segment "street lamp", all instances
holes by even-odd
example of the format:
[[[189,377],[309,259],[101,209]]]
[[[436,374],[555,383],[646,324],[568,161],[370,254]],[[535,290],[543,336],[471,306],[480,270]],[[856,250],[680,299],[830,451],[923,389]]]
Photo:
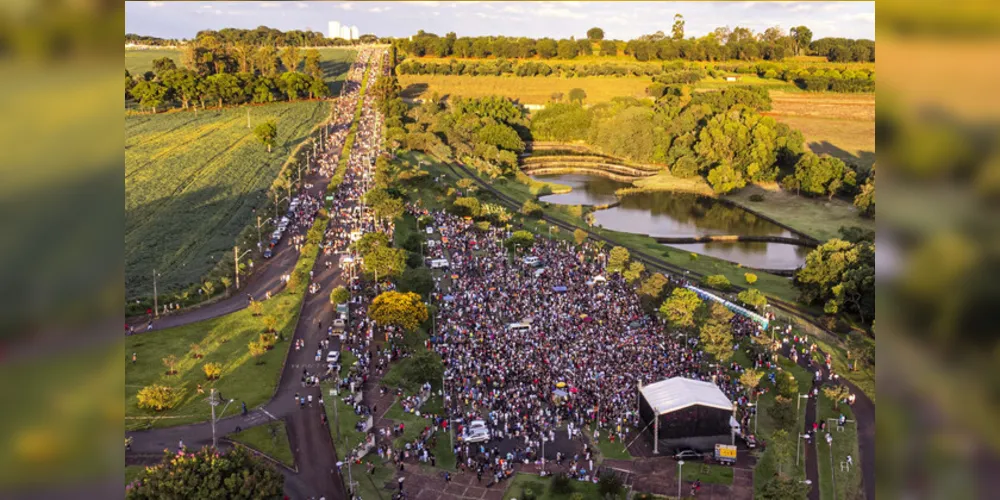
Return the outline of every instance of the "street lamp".
[[[239,259],[241,258],[252,250],[247,250],[240,254],[238,246],[234,246],[233,253],[234,251],[234,267],[235,283],[235,287],[238,291],[239,287]]]
[[[759,412],[758,410],[759,410],[757,403],[749,403],[748,401],[747,406],[750,407],[754,408],[754,434],[756,434],[757,430],[757,416]]]
[[[682,460],[678,460],[678,490],[677,499],[681,498],[682,482],[682,469],[685,462]]]
[[[261,251],[262,249],[262,236],[261,231],[262,225],[267,223],[273,220],[273,218],[268,218],[262,221],[260,215],[257,218],[258,242],[258,250]]]
[[[210,396],[207,400],[211,407],[212,438],[212,444],[213,448],[217,448],[216,425],[217,419],[215,409],[215,407],[223,402],[216,398],[216,392],[215,387],[211,388]],[[220,418],[231,403],[235,400],[230,398],[226,403],[220,415]]]
[[[157,282],[157,278],[162,275],[153,268],[153,280],[154,302],[154,306],[153,310],[154,314],[154,317],[158,318],[158,301]]]
[[[802,439],[808,439],[808,435],[806,434],[798,434],[797,444],[796,455],[796,466],[798,466],[800,461],[800,444]]]

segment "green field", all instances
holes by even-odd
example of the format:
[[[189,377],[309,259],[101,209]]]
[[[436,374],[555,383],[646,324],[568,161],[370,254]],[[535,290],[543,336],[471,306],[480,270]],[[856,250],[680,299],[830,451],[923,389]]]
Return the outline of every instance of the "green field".
[[[294,462],[284,421],[271,421],[265,424],[256,426],[228,436],[232,440],[253,448],[290,467],[294,466]]]
[[[523,104],[544,104],[552,101],[552,93],[563,93],[564,99],[572,88],[582,88],[586,93],[585,102],[591,104],[610,100],[615,97],[624,96],[645,97],[645,88],[653,81],[648,77],[590,77],[568,78],[543,77],[444,75],[402,75],[397,78],[403,89],[402,94],[404,98],[428,98],[436,92],[441,98],[447,96],[480,97],[492,95],[500,95],[517,100]]]
[[[829,421],[830,417],[836,419],[842,412],[848,421],[855,419],[849,405],[841,405],[840,410],[834,411],[832,401],[822,393],[817,401],[817,421],[826,421],[833,439],[832,449],[827,445],[823,433],[818,433],[814,445],[816,449],[820,486],[821,500],[846,499],[862,499],[864,494],[861,488],[860,457],[858,446],[856,422],[846,422],[843,431],[836,431],[836,422]],[[847,454],[852,456],[855,465],[848,470],[841,470],[841,463],[846,461]]]
[[[514,477],[511,479],[503,498],[509,500],[525,498],[525,491],[530,489],[538,500],[569,500],[574,494],[579,493],[586,499],[601,498],[597,483],[586,482],[571,480],[572,494],[557,494],[550,491],[551,477],[542,477],[525,473],[516,473]],[[624,492],[615,497],[615,499],[625,498]]]
[[[129,71],[132,75],[139,75],[145,72],[153,70],[153,60],[165,57],[172,58],[179,67],[181,64],[181,51],[178,49],[151,49],[147,50],[125,50],[125,69]]]
[[[249,307],[225,316],[174,328],[129,336],[125,341],[125,357],[129,360],[125,367],[125,415],[126,429],[133,430],[151,427],[168,427],[209,420],[212,410],[205,400],[213,387],[225,399],[235,399],[226,413],[239,412],[241,402],[252,408],[267,402],[272,397],[296,326],[308,280],[308,273],[314,263],[319,247],[310,242],[304,248],[294,271],[290,287],[263,303],[262,316],[254,317]],[[173,408],[157,412],[137,407],[137,392],[150,384],[160,384],[173,388],[178,402]],[[282,339],[256,362],[249,354],[248,343],[265,332],[264,319],[270,317],[276,319],[276,330]],[[207,380],[202,367],[207,363],[222,364],[222,377],[213,381]],[[163,360],[172,354],[176,359],[175,374],[169,375]],[[319,218],[310,232],[310,237],[325,227],[326,219]],[[200,345],[203,358],[194,358],[192,344]],[[131,363],[132,352],[137,354],[136,364]],[[197,390],[199,384],[204,391],[202,395]]]
[[[329,115],[330,103],[326,101],[301,101],[297,102],[194,112],[177,112],[154,115],[128,115],[125,119],[125,251],[126,297],[133,298],[152,295],[152,273],[155,268],[162,276],[158,281],[160,295],[197,282],[222,259],[231,259],[234,242],[245,248],[256,247],[256,241],[233,241],[254,219],[254,207],[267,208],[266,193],[293,149],[306,138],[312,129]],[[269,154],[246,126],[248,112],[252,125],[273,119],[278,125],[277,145]]]
[[[738,191],[722,197],[734,202],[751,210],[778,221],[796,230],[823,241],[839,236],[838,229],[842,227],[857,226],[875,231],[875,220],[861,217],[852,203],[842,199],[808,198],[779,189],[774,185],[766,187],[750,185]],[[759,202],[750,201],[750,195],[759,194],[764,195],[764,200]]]

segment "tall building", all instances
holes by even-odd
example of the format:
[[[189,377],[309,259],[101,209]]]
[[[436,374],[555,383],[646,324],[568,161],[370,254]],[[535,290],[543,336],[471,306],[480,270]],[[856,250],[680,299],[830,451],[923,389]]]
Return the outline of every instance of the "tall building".
[[[329,21],[328,26],[328,37],[332,39],[333,38],[339,38],[341,35],[341,24],[337,21]]]
[[[351,40],[357,40],[359,37],[359,30],[357,26],[351,26],[350,30]]]
[[[351,40],[351,32],[350,27],[346,26],[342,26],[341,25],[339,38],[342,38],[346,40]]]

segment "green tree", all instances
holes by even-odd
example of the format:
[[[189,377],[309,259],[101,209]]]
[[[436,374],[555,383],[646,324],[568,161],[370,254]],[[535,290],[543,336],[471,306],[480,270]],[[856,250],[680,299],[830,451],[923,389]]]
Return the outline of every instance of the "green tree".
[[[796,420],[796,413],[791,399],[780,395],[776,395],[773,405],[768,408],[767,412],[778,428],[788,431],[794,431]]]
[[[854,186],[856,182],[856,173],[841,160],[827,155],[818,156],[810,152],[803,155],[796,164],[794,174],[785,178],[782,182],[786,188],[794,189],[798,192],[803,191],[809,195],[826,196],[831,199],[836,194],[845,186]]]
[[[675,14],[671,32],[673,40],[683,40],[685,32],[685,23],[683,15],[679,14]]]
[[[830,385],[824,387],[823,390],[824,395],[833,403],[835,411],[839,411],[839,406],[842,401],[850,395],[850,389],[845,385]]]
[[[806,499],[811,488],[811,485],[803,484],[798,478],[792,477],[786,477],[776,474],[763,484],[760,490],[755,493],[755,498],[762,500],[802,500]]]
[[[139,102],[142,107],[151,109],[153,114],[157,113],[157,108],[163,104],[168,90],[166,86],[158,82],[140,81],[131,89],[131,93]]]
[[[259,301],[252,301],[248,307],[249,311],[250,311],[252,316],[261,316],[263,309],[263,304]]]
[[[411,292],[404,293],[393,291],[389,291],[382,293],[373,300],[368,310],[368,316],[381,325],[391,325],[400,327],[407,331],[412,331],[429,318],[427,308],[419,295]]]
[[[537,41],[535,46],[536,52],[542,59],[548,59],[554,57],[557,52],[557,44],[555,40],[548,38],[544,38]]]
[[[662,293],[664,288],[668,282],[668,280],[662,273],[655,273],[648,277],[640,286],[638,293],[642,295],[659,298]]]
[[[397,281],[399,291],[406,292],[414,292],[426,297],[434,288],[434,282],[430,270],[425,267],[419,267],[417,268],[407,268]]]
[[[286,72],[293,72],[297,71],[298,65],[302,59],[302,55],[297,47],[292,45],[288,45],[281,51],[280,58],[281,62],[284,67]]]
[[[379,247],[389,247],[389,238],[385,233],[374,231],[372,232],[365,232],[358,240],[351,244],[352,248],[363,258]]]
[[[731,287],[731,282],[724,275],[719,274],[707,276],[705,280],[705,284],[710,287],[718,290],[725,291]]]
[[[812,40],[813,34],[809,28],[805,26],[792,27],[790,31],[791,39],[794,41],[795,55],[800,55],[802,50],[808,48]]]
[[[481,214],[481,203],[477,198],[471,197],[460,197],[455,199],[453,205],[458,215],[477,217]]]
[[[330,291],[330,303],[336,306],[342,304],[346,303],[350,298],[350,292],[343,286],[339,286]]]
[[[237,446],[223,455],[217,450],[207,447],[195,453],[186,452],[183,458],[166,451],[161,464],[145,468],[126,491],[125,498],[129,500],[149,500],[167,498],[215,498],[263,500],[281,498],[284,490],[284,476],[270,463],[242,446]]]
[[[602,28],[597,27],[593,27],[586,32],[587,39],[591,41],[600,41],[604,39],[605,34]]]
[[[758,310],[760,310],[763,306],[767,304],[767,299],[760,291],[754,288],[749,288],[739,293],[737,297],[740,301]]]
[[[165,72],[170,71],[177,69],[176,62],[175,64],[174,60],[168,57],[161,57],[163,58],[153,59],[152,64],[153,70],[156,75],[161,75]]]
[[[222,371],[222,365],[218,363],[207,363],[203,366],[203,370],[208,380],[214,380],[218,379],[221,375]]]
[[[533,246],[535,239],[534,235],[531,232],[523,230],[517,230],[505,242],[505,246],[512,249],[522,250]]]
[[[405,250],[379,246],[370,251],[364,258],[364,269],[366,273],[376,276],[379,279],[387,279],[400,276],[406,267],[406,252]]]
[[[587,97],[586,92],[581,88],[572,88],[568,94],[568,98],[571,103],[575,103],[582,104]]]
[[[227,276],[224,276],[220,277],[220,283],[223,285],[225,293],[228,294],[228,289],[232,284],[232,280]]]
[[[763,375],[763,372],[755,369],[748,369],[741,373],[739,379],[741,385],[747,389],[748,394],[753,394],[758,386]]]
[[[852,243],[835,238],[828,241],[808,254],[804,266],[796,273],[794,284],[800,291],[800,300],[808,304],[822,304],[828,314],[846,312],[858,314],[864,324],[874,319],[874,298],[875,282],[874,261],[875,249],[873,243],[866,241]]]
[[[534,217],[540,217],[543,212],[541,205],[531,200],[526,200],[522,206],[521,211],[522,214],[527,216]]]
[[[746,185],[746,181],[741,172],[735,169],[728,163],[724,163],[710,170],[706,179],[714,191],[719,194],[724,194],[743,187]]]
[[[612,273],[619,273],[625,270],[627,264],[630,258],[630,254],[627,248],[620,246],[615,246],[610,250],[608,260],[606,267],[607,272]]]
[[[711,307],[709,317],[701,327],[699,337],[705,352],[713,356],[720,364],[725,363],[734,356],[732,329],[730,322],[733,315],[725,306],[714,302]]]
[[[321,55],[317,49],[310,49],[305,52],[304,59],[304,72],[313,78],[322,81],[324,75],[320,63]]]
[[[255,340],[248,343],[248,349],[249,353],[254,359],[256,364],[261,364],[261,357],[267,353],[268,349],[266,345],[258,341]]]
[[[557,54],[560,59],[574,59],[578,54],[578,45],[572,40],[564,39],[557,42]]]
[[[675,329],[689,329],[695,327],[695,318],[698,308],[702,305],[702,301],[695,292],[685,288],[675,288],[668,299],[664,301],[660,308],[660,313],[666,318],[669,325]]]
[[[257,125],[254,130],[254,135],[261,144],[266,145],[269,154],[273,145],[275,145],[275,140],[277,136],[277,126],[275,122],[271,121],[267,121]]]
[[[779,474],[783,474],[786,467],[790,467],[793,459],[794,447],[797,441],[792,438],[786,430],[782,429],[773,431],[768,448],[772,452]]]
[[[874,218],[875,214],[875,168],[874,165],[866,181],[861,187],[859,192],[854,199],[854,205],[861,211],[861,215],[865,217]]]
[[[574,230],[573,234],[574,240],[578,246],[583,244],[587,239],[589,237],[587,232],[583,230],[578,228],[579,229]]]

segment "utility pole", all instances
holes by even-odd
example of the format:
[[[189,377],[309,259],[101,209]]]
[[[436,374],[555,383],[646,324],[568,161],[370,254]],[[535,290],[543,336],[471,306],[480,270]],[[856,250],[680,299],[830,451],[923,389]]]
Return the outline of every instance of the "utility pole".
[[[251,251],[249,250],[242,253],[244,254],[239,254],[238,246],[234,246],[234,267],[235,283],[235,287],[238,291],[239,287],[239,259],[244,256]]]
[[[211,388],[210,396],[207,400],[211,407],[212,447],[217,449],[216,424],[217,420],[215,411],[215,407],[222,402],[216,399],[216,392],[215,387]],[[224,415],[225,411],[234,400],[235,399],[230,399],[224,407],[221,413]]]
[[[248,106],[247,109],[247,128],[249,129],[251,128],[250,117],[250,110]]]
[[[153,277],[154,299],[154,317],[158,318],[158,304],[157,281],[157,273],[155,269],[153,269]]]

